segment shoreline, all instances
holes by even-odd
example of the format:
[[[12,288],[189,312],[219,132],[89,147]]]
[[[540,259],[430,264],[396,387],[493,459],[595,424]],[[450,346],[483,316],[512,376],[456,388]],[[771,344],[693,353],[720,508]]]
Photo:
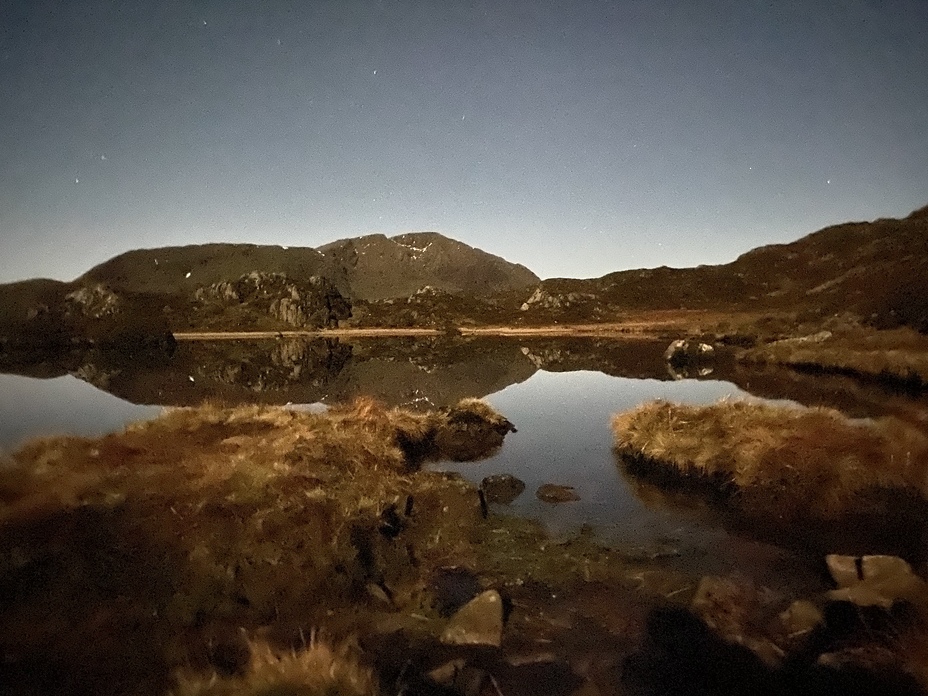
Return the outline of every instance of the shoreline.
[[[534,326],[492,325],[476,326],[455,326],[453,331],[423,327],[380,327],[262,331],[185,331],[172,333],[177,341],[309,338],[443,336],[479,336],[602,337],[631,338],[650,337],[669,330],[684,330],[693,326],[694,321],[704,320],[710,313],[672,311],[654,313],[647,318],[634,318],[620,322],[551,324]]]

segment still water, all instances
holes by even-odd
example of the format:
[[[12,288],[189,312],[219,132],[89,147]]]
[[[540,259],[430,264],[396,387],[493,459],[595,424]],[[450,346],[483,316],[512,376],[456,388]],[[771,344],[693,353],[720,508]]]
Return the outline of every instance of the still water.
[[[758,541],[744,531],[732,531],[717,514],[704,506],[667,504],[660,496],[648,496],[624,475],[612,452],[611,415],[655,399],[705,405],[727,397],[844,406],[858,416],[924,412],[923,404],[861,392],[856,385],[841,381],[815,380],[798,385],[793,377],[716,372],[697,379],[672,380],[661,357],[663,344],[627,344],[594,340],[583,342],[371,342],[349,345],[329,342],[182,345],[169,360],[117,362],[100,355],[58,370],[42,365],[41,378],[10,374],[0,375],[0,449],[9,452],[26,438],[66,433],[93,436],[121,429],[128,422],[155,417],[165,405],[192,405],[206,398],[234,404],[251,401],[295,405],[337,402],[367,393],[392,404],[422,407],[447,405],[464,396],[482,396],[513,422],[519,431],[509,435],[499,453],[481,462],[431,465],[437,470],[450,467],[475,483],[487,475],[508,473],[525,482],[525,491],[510,505],[493,505],[492,514],[518,514],[541,521],[556,539],[574,535],[586,527],[620,553],[686,568],[694,573],[742,571],[768,583],[773,575],[803,583],[814,582],[814,559],[802,558],[802,553]],[[558,504],[542,502],[534,494],[544,482],[573,486],[581,500]]]
[[[122,429],[126,423],[156,417],[161,411],[161,407],[135,405],[112,395],[70,375],[47,379],[40,379],[14,375],[0,374],[0,451],[9,452],[26,439],[42,436],[69,434],[88,436],[96,436]]]

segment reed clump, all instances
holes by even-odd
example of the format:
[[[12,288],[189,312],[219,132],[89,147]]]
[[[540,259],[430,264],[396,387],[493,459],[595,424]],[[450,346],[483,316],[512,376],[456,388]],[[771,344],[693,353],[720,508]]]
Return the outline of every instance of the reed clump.
[[[176,688],[171,692],[172,696],[256,696],[273,694],[277,696],[376,696],[379,692],[378,684],[371,670],[362,665],[356,652],[346,645],[336,647],[314,636],[304,649],[280,652],[264,641],[251,641],[248,645],[250,659],[242,674],[222,675],[214,671],[210,673],[194,673],[182,672],[178,675]]]
[[[694,406],[656,401],[614,416],[611,423],[617,452],[622,456],[636,460],[641,473],[672,475],[678,484],[709,485],[728,494],[734,503],[744,506],[768,501],[763,512],[773,510],[780,517],[813,515],[822,518],[836,518],[850,511],[861,511],[872,491],[890,491],[924,498],[928,468],[928,436],[896,419],[851,420],[834,410],[822,408],[802,408],[741,401],[723,400],[712,405]]]

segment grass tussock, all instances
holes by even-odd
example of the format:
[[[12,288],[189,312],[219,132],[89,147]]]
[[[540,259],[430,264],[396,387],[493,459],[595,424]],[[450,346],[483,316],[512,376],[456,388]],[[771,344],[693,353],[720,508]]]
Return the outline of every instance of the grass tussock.
[[[249,643],[250,660],[243,673],[239,675],[227,676],[216,673],[204,674],[180,673],[172,696],[253,696],[273,694],[277,696],[376,696],[380,691],[371,670],[362,665],[357,655],[346,645],[336,648],[314,636],[307,647],[301,650],[293,650],[282,653],[265,642],[257,641]]]
[[[739,356],[742,361],[767,364],[780,364],[811,371],[847,374],[874,380],[916,391],[928,388],[928,339],[912,330],[899,329],[888,331],[836,334],[819,341],[809,341],[799,338],[780,340],[760,345],[745,351]]]
[[[826,518],[838,517],[861,503],[861,496],[875,489],[902,491],[924,497],[928,491],[928,436],[892,417],[871,421],[851,421],[833,409],[807,409],[725,400],[709,406],[692,406],[656,401],[614,416],[611,423],[618,453],[643,460],[645,468],[679,474],[679,478],[734,491],[741,496],[760,492],[767,496],[779,514],[811,514]]]
[[[443,411],[412,413],[361,400],[320,414],[264,405],[226,409],[216,404],[166,411],[161,417],[100,438],[59,437],[32,441],[12,454],[0,477],[0,646],[12,673],[22,664],[21,692],[43,691],[32,675],[67,673],[95,693],[138,693],[140,684],[163,685],[176,667],[209,668],[209,644],[236,637],[238,630],[272,626],[287,645],[298,628],[344,623],[336,629],[350,634],[354,615],[387,602],[393,610],[419,611],[425,579],[437,566],[469,562],[477,529],[482,521],[477,493],[462,481],[417,469],[423,458],[461,456],[452,446],[469,439],[470,454],[486,455],[501,443],[512,424],[481,402],[469,401]],[[265,661],[280,672],[293,661]]]

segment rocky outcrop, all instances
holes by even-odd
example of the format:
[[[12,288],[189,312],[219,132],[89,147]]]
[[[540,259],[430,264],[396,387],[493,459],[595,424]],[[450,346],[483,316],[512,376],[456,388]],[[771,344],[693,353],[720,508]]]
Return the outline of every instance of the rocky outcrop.
[[[163,316],[152,312],[142,298],[131,293],[123,294],[102,283],[81,284],[42,280],[34,280],[2,286],[4,302],[0,310],[0,349],[10,354],[14,361],[29,358],[29,351],[44,351],[65,349],[82,351],[94,347],[120,352],[133,353],[141,350],[170,353],[174,347],[173,335]],[[36,352],[32,359],[40,359]]]
[[[243,305],[250,311],[265,315],[290,326],[301,328],[317,328],[338,326],[338,321],[350,317],[351,305],[328,279],[320,276],[312,276],[302,281],[297,281],[279,273],[268,273],[254,271],[231,281],[224,281],[201,287],[194,294],[194,299],[206,305],[217,304],[228,306]]]
[[[98,319],[117,314],[122,308],[122,301],[110,288],[100,283],[81,287],[65,295],[65,313],[81,316],[92,319]]]
[[[665,359],[672,367],[688,367],[702,364],[713,359],[715,354],[713,346],[702,342],[686,339],[677,339],[670,344],[663,355]]]
[[[566,308],[587,303],[596,299],[596,294],[587,292],[568,292],[563,294],[550,292],[539,286],[521,305],[520,310],[524,312],[534,309],[545,309],[549,310]]]

